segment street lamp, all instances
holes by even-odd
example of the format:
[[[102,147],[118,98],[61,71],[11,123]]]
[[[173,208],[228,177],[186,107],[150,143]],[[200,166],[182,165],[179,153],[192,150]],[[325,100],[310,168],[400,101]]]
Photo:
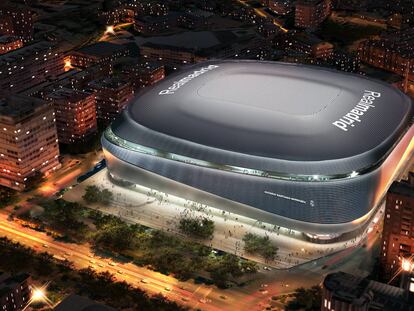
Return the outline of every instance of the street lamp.
[[[44,289],[40,288],[34,288],[33,292],[32,293],[32,298],[31,296],[32,301],[44,301],[46,297]]]
[[[105,34],[104,32],[105,35],[110,34],[114,35],[115,33],[114,26],[112,25],[108,26],[106,28]]]
[[[403,271],[408,272],[412,272],[410,271],[414,270],[414,263],[410,261],[412,260],[406,258],[402,258],[402,260],[401,267]]]

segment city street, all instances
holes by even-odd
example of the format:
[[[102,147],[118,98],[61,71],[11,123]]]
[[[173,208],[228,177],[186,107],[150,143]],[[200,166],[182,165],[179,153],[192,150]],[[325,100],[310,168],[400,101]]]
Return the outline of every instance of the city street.
[[[192,282],[181,282],[174,278],[130,263],[123,263],[110,258],[101,257],[94,254],[88,245],[82,245],[59,242],[44,233],[25,228],[16,223],[7,220],[7,215],[2,213],[0,217],[0,235],[41,252],[45,251],[53,255],[58,259],[66,258],[73,263],[74,268],[81,269],[89,266],[98,271],[108,271],[114,274],[118,280],[123,280],[146,291],[151,294],[156,294],[160,293],[170,299],[185,305],[204,310],[255,310],[263,310],[268,304],[269,299],[273,296],[291,292],[296,288],[302,286],[307,287],[320,283],[326,273],[336,270],[354,271],[366,275],[365,269],[370,267],[371,262],[366,262],[366,258],[373,258],[373,256],[368,257],[366,252],[372,252],[370,248],[353,249],[290,270],[281,270],[263,271],[258,273],[257,280],[243,287],[237,287],[225,290],[220,290],[213,286],[199,285]],[[333,265],[324,270],[323,267],[328,264]],[[265,292],[262,287],[266,286]]]

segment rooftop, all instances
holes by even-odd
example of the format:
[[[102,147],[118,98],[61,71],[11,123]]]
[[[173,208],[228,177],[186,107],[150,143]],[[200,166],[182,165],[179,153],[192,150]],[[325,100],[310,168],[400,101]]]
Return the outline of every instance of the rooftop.
[[[107,77],[109,78],[105,78],[92,81],[88,84],[91,87],[95,89],[101,89],[105,88],[110,89],[116,89],[124,87],[124,86],[129,84],[130,82],[118,77]]]
[[[76,102],[82,100],[87,97],[91,95],[91,94],[81,91],[73,89],[67,88],[61,88],[47,95],[48,99],[61,100]]]
[[[94,44],[83,47],[77,50],[76,52],[83,54],[85,54],[102,57],[107,57],[111,56],[115,53],[123,51],[127,49],[124,45],[121,45],[103,41],[102,42],[98,42]]]
[[[327,167],[335,168],[337,174],[342,166],[345,172],[358,171],[379,162],[406,130],[413,116],[411,100],[401,92],[387,84],[360,76],[318,67],[272,62],[246,61],[213,61],[189,67],[168,77],[136,98],[126,111],[134,121],[150,130],[180,139],[173,147],[176,153],[184,155],[191,149],[182,146],[194,143],[229,151],[277,160],[313,162],[323,175],[322,168],[316,161],[338,160],[338,163],[326,162]],[[363,111],[358,121],[352,120],[347,127],[337,127],[367,95],[375,101],[374,107],[360,107]],[[115,131],[124,139],[139,143],[141,133],[120,133],[114,123]],[[152,140],[151,147],[172,152],[171,146],[163,146]],[[202,74],[192,77],[194,73],[201,70]],[[196,155],[202,158],[207,157],[206,153]],[[144,146],[149,141],[142,137]],[[389,101],[394,103],[391,108]]]
[[[390,188],[388,192],[393,194],[397,194],[405,196],[413,197],[414,199],[414,173],[411,173],[408,181],[394,181]]]
[[[192,31],[184,32],[172,35],[151,37],[146,38],[142,37],[136,37],[136,41],[138,45],[160,46],[165,47],[188,49],[193,50],[206,49],[225,44],[230,44],[241,38],[252,37],[256,34],[250,29],[245,29],[239,28],[237,29],[210,31]]]
[[[16,95],[8,95],[0,98],[0,118],[4,116],[15,119],[20,119],[24,117],[33,113],[37,109],[45,105],[47,103],[41,99],[20,95],[14,94]]]
[[[60,302],[54,309],[54,311],[118,311],[113,308],[96,302],[88,298],[76,295],[70,295]]]
[[[323,283],[325,288],[331,292],[335,300],[344,301],[353,305],[354,307],[367,305],[369,310],[402,311],[409,311],[414,310],[414,294],[400,288],[386,284],[366,279],[367,278],[357,277],[347,273],[341,272],[336,272],[326,276]]]
[[[45,51],[46,50],[50,49],[54,46],[50,43],[45,41],[40,41],[29,45],[28,45],[10,52],[5,54],[0,55],[0,66],[5,66],[9,64],[7,63],[12,63],[18,61],[20,61],[26,58],[31,59],[33,58],[35,54],[41,53]]]

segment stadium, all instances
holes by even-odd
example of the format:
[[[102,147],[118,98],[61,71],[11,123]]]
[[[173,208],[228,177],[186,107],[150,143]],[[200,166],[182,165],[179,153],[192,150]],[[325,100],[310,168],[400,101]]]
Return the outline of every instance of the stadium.
[[[394,87],[362,76],[344,73],[318,67],[272,62],[244,61],[213,61],[196,65],[170,76],[136,97],[122,114],[103,134],[102,143],[110,174],[116,180],[141,185],[183,198],[198,202],[253,219],[301,232],[307,238],[316,242],[328,242],[352,237],[366,228],[390,184],[411,154],[413,147],[413,107],[410,99]]]

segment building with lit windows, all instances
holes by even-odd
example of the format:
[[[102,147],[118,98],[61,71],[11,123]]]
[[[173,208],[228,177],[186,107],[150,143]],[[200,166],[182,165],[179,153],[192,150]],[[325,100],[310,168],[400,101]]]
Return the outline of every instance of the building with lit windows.
[[[62,144],[69,144],[89,141],[96,132],[97,128],[96,107],[95,94],[67,88],[61,88],[56,91],[47,95],[47,99],[53,103],[54,108],[56,115],[56,124],[59,142]]]
[[[22,40],[17,37],[13,36],[9,36],[5,35],[7,36],[0,36],[0,54],[4,54],[9,52],[20,48],[23,47],[23,43]]]
[[[407,75],[410,79],[414,79],[414,29],[412,28],[407,29],[407,30],[389,33],[384,35],[379,38],[366,40],[360,43],[359,50],[359,54],[362,61],[372,66],[386,70],[406,77]]]
[[[412,151],[414,127],[411,126],[414,114],[411,99],[390,85],[364,77],[317,67],[271,62],[243,61],[213,61],[190,67],[159,82],[135,99],[115,122],[104,133],[102,143],[110,174],[115,179],[128,181],[212,206],[260,221],[302,232],[304,236],[315,242],[327,242],[352,237],[363,231],[374,215],[389,185]]]
[[[23,40],[25,43],[33,40],[34,27],[33,12],[28,9],[7,6],[3,7],[0,7],[0,34],[6,35],[10,35],[15,36]]]
[[[32,281],[30,275],[25,273],[21,273],[16,275],[11,275],[5,272],[0,272],[0,309],[3,311],[14,311],[23,310],[27,305],[31,297],[32,293],[31,287]]]
[[[382,249],[380,258],[381,266],[384,276],[387,281],[391,279],[396,272],[400,269],[403,258],[408,258],[414,254],[414,174],[411,172],[408,181],[394,182],[387,193],[383,232],[382,237]]]
[[[0,55],[0,93],[5,92],[19,92],[32,87],[49,79],[51,79],[64,72],[64,67],[63,56],[51,43],[44,41],[40,41],[15,50],[5,54]]]
[[[414,311],[414,293],[406,289],[396,287],[386,284],[370,280],[366,278],[359,277],[343,272],[337,272],[326,275],[323,283],[321,307],[321,311],[376,311],[380,310],[385,311]]]
[[[134,90],[131,82],[115,77],[110,77],[104,79],[92,81],[87,85],[95,92],[97,115],[98,120],[103,124],[107,125],[111,122],[121,113],[132,98],[134,94]]]
[[[165,69],[163,65],[157,63],[151,62],[139,62],[131,64],[129,63],[124,65],[122,69],[122,73],[132,84],[135,90],[137,89],[155,84],[161,80],[165,77]]]
[[[10,96],[0,97],[0,185],[19,190],[24,190],[27,179],[37,173],[46,174],[60,167],[59,156],[58,140],[55,122],[55,115],[52,104],[36,98],[32,98],[20,95],[8,95]]]
[[[94,44],[83,47],[77,50],[70,53],[69,58],[72,66],[86,69],[89,67],[97,64],[111,66],[114,61],[119,58],[124,57],[129,55],[129,49],[124,45],[116,44],[108,42],[98,42]]]
[[[330,15],[331,11],[331,0],[300,0],[295,2],[295,26],[299,28],[316,28]]]

